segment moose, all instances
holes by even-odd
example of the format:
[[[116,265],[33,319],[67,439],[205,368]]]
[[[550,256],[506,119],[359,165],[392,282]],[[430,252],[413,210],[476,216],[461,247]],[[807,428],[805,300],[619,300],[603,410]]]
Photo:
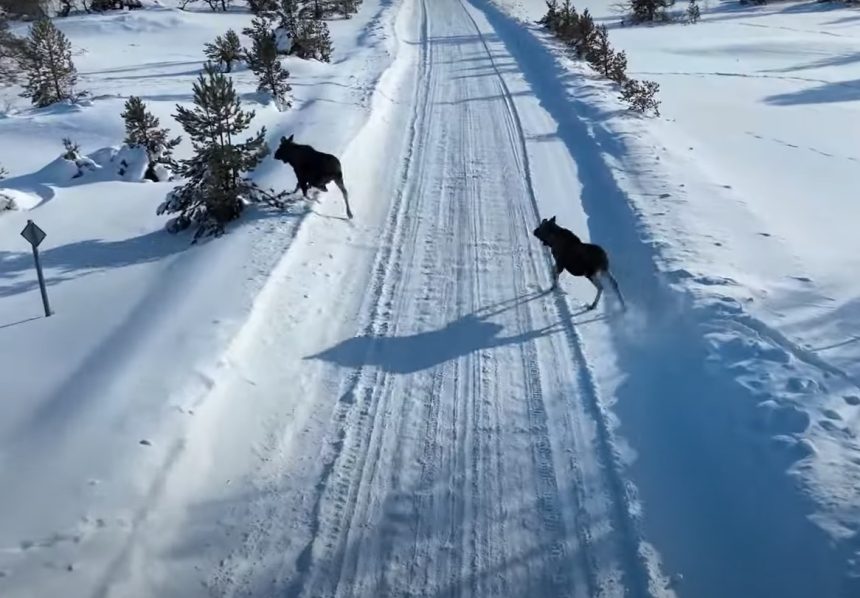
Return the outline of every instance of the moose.
[[[274,154],[274,158],[292,166],[297,179],[297,185],[293,192],[294,193],[301,189],[304,197],[308,198],[308,191],[311,187],[327,192],[327,183],[334,182],[341,192],[345,203],[347,217],[352,219],[353,215],[349,205],[347,189],[344,184],[341,164],[338,158],[330,154],[319,152],[309,145],[303,145],[294,142],[294,134],[288,138],[281,137],[280,145]]]
[[[545,245],[550,247],[555,263],[555,274],[552,289],[556,288],[561,274],[565,269],[573,276],[585,276],[597,288],[597,295],[592,303],[586,308],[590,311],[596,307],[603,293],[602,277],[608,278],[624,310],[625,304],[617,283],[615,279],[609,270],[609,260],[607,254],[603,248],[596,244],[584,243],[571,231],[557,224],[555,215],[549,219],[544,218],[532,234]]]

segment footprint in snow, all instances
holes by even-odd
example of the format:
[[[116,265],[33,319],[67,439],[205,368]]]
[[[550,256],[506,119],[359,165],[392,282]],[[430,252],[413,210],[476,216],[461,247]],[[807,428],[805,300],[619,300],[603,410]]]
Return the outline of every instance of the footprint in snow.
[[[860,396],[852,395],[848,395],[843,397],[843,398],[847,405],[856,406],[860,405]]]
[[[830,420],[841,421],[842,419],[841,415],[837,412],[831,409],[822,409],[822,414]]]
[[[792,377],[787,380],[785,388],[790,392],[804,394],[811,394],[816,392],[822,390],[821,386],[816,382],[814,380],[796,377]]]

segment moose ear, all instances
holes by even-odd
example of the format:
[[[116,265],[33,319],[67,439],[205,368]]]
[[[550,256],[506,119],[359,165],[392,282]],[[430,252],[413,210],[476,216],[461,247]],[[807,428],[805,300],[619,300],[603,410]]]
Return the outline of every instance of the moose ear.
[[[293,142],[294,134],[291,134],[287,141],[289,142]]]
[[[556,216],[554,216],[548,221],[551,223],[555,224],[556,220]]]

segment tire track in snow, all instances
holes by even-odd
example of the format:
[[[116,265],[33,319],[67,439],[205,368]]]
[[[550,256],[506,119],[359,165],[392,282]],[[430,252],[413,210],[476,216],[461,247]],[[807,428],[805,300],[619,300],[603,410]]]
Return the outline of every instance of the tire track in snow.
[[[299,577],[291,586],[290,595],[302,596],[308,584],[314,585],[315,579],[308,579],[319,560],[313,557],[314,546],[322,546],[321,550],[331,551],[335,547],[343,545],[343,533],[340,528],[345,518],[352,518],[346,514],[355,507],[350,474],[362,459],[362,448],[368,420],[372,417],[369,412],[361,413],[365,408],[377,409],[373,389],[380,383],[381,374],[369,372],[367,368],[357,368],[347,379],[341,387],[338,411],[333,418],[341,444],[317,485],[317,493],[314,499],[314,518],[311,529],[311,538],[297,562]],[[409,199],[404,190],[418,160],[415,143],[429,100],[428,87],[433,84],[426,49],[422,49],[421,86],[416,88],[408,134],[407,153],[402,163],[399,190],[394,199],[375,261],[372,285],[365,296],[364,305],[369,314],[361,334],[366,336],[386,334],[388,327],[383,312],[392,305],[393,279],[402,257]],[[329,581],[326,571],[341,570],[343,557],[335,548],[335,554],[326,556],[320,583]],[[321,513],[323,501],[337,505],[334,513],[326,513],[326,520],[339,522],[320,543],[320,536],[324,523]],[[422,13],[422,40],[427,38],[426,14]],[[329,498],[332,478],[337,482],[333,498]],[[335,585],[327,589],[330,594],[336,591],[339,576],[333,579]],[[363,395],[369,404],[365,407],[358,403]]]

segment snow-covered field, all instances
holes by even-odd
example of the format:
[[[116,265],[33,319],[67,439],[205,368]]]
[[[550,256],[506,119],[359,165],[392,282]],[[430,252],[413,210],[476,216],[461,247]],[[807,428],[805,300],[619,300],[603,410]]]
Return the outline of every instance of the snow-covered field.
[[[188,104],[205,43],[250,17],[152,6],[142,11],[60,19],[91,102],[32,111],[20,102],[0,122],[0,161],[11,173],[1,185],[22,209],[0,214],[0,596],[532,596],[851,597],[860,595],[860,256],[858,178],[860,13],[834,5],[789,3],[757,8],[712,3],[698,25],[621,28],[607,2],[583,0],[628,56],[631,75],[661,83],[662,118],[642,120],[623,111],[613,88],[570,59],[533,22],[544,12],[543,0],[365,0],[359,16],[331,23],[336,56],[330,66],[288,58],[296,105],[284,114],[259,102],[249,71],[233,77],[273,145],[286,134],[342,157],[356,220],[347,223],[337,191],[283,213],[255,208],[223,238],[194,246],[165,232],[155,210],[172,184],[121,182],[95,173],[73,180],[53,163],[69,135],[88,153],[121,144],[123,99],[139,94],[167,125],[177,103]],[[582,312],[594,291],[586,281],[563,276],[561,291],[551,292],[548,254],[530,233],[541,217],[550,217],[606,248],[630,309],[621,315],[610,294],[597,312]],[[19,232],[30,217],[48,233],[42,252],[54,315],[43,319],[31,254]],[[268,187],[293,188],[293,171],[268,157],[254,177]]]

